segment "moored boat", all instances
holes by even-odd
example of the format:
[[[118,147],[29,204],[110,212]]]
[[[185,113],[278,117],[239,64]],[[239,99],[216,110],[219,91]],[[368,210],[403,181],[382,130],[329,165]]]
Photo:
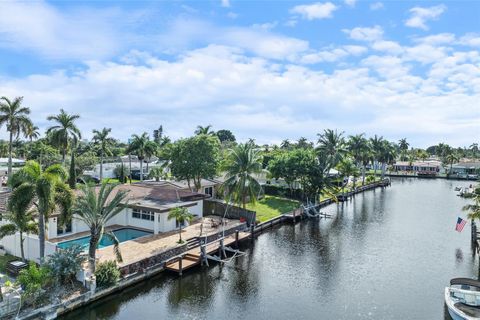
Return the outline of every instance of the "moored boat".
[[[467,278],[455,278],[450,281],[450,287],[445,287],[445,300],[450,316],[455,320],[469,320],[480,319],[480,281]]]

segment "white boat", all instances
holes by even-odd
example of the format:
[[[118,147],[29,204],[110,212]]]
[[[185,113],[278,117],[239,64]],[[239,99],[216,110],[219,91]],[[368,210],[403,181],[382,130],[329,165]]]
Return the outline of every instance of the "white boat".
[[[455,278],[450,281],[450,287],[445,287],[445,300],[450,316],[455,320],[469,320],[480,319],[480,281],[467,278]]]
[[[454,188],[454,191],[459,191],[463,188],[458,186]]]

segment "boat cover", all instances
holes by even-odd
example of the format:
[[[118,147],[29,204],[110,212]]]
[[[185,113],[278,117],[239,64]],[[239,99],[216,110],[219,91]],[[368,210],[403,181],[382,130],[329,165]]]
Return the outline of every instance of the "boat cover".
[[[450,280],[450,285],[467,285],[475,287],[480,288],[480,281],[468,278],[454,278]]]

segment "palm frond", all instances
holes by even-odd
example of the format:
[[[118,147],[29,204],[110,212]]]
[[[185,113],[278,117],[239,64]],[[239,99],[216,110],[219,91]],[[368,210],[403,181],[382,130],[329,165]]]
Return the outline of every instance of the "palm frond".
[[[105,236],[113,242],[113,248],[114,252],[117,262],[123,262],[123,260],[120,249],[119,245],[120,243],[119,241],[113,232],[109,231],[107,232],[105,232],[104,235]]]

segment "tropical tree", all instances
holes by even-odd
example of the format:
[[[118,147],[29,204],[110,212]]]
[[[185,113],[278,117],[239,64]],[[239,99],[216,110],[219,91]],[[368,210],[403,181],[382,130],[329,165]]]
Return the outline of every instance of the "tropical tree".
[[[378,159],[382,164],[382,169],[381,178],[383,179],[385,175],[387,165],[393,164],[395,160],[396,156],[396,149],[394,145],[388,141],[384,140],[383,139],[381,151],[380,155]]]
[[[236,140],[236,139],[232,132],[229,130],[222,129],[217,131],[216,134],[219,139],[221,143],[226,142],[235,142]]]
[[[469,147],[472,152],[472,154],[473,158],[477,158],[477,154],[479,150],[479,146],[478,143],[474,143],[469,146],[471,147]]]
[[[300,137],[297,142],[296,144],[296,148],[306,149],[313,148],[313,143],[308,141],[307,138],[303,137]]]
[[[9,182],[12,192],[9,201],[13,207],[19,210],[23,208],[33,208],[33,214],[37,214],[38,217],[40,256],[42,262],[45,255],[45,233],[46,229],[45,224],[46,219],[56,210],[60,215],[58,222],[60,226],[64,224],[71,218],[71,210],[73,203],[73,194],[71,190],[65,182],[67,178],[67,174],[64,168],[60,164],[53,165],[43,170],[37,162],[33,161],[27,161],[24,167],[11,176]]]
[[[74,212],[78,218],[86,224],[90,231],[89,252],[90,271],[94,274],[96,263],[96,249],[103,236],[108,237],[114,244],[114,252],[118,261],[122,262],[122,259],[119,247],[119,242],[115,235],[112,231],[106,231],[105,228],[108,222],[125,208],[128,202],[126,198],[128,192],[124,190],[113,191],[118,186],[111,184],[103,183],[99,188],[86,185],[81,186],[81,193],[77,198],[74,208]]]
[[[194,219],[194,215],[189,212],[187,208],[183,207],[176,207],[171,209],[168,215],[168,219],[174,219],[178,222],[179,226],[179,243],[183,243],[182,236],[182,231],[183,225],[185,222],[189,223]]]
[[[32,212],[29,208],[19,207],[17,205],[22,205],[21,203],[17,204],[9,200],[8,205],[9,212],[2,217],[8,222],[0,227],[0,239],[6,236],[13,235],[17,232],[19,232],[20,240],[21,257],[23,261],[25,261],[24,246],[24,234],[38,234],[38,226],[35,222],[33,218]]]
[[[281,142],[280,147],[282,149],[287,149],[287,150],[291,148],[292,147],[292,143],[288,140],[290,139],[285,139]]]
[[[409,147],[409,143],[407,142],[406,138],[403,138],[399,140],[398,146],[400,153],[402,161],[404,161],[406,157],[407,152]]]
[[[64,109],[60,109],[60,114],[47,117],[47,120],[52,121],[56,124],[48,128],[46,134],[51,140],[54,145],[61,149],[62,155],[62,162],[65,163],[66,153],[71,141],[71,140],[78,141],[81,139],[81,133],[76,124],[75,125],[75,121],[81,117],[76,114],[71,115],[65,112]]]
[[[445,161],[450,165],[449,174],[450,175],[452,174],[452,170],[453,164],[458,162],[460,160],[460,156],[455,152],[452,151],[445,156]]]
[[[206,135],[214,135],[215,133],[212,129],[211,131],[212,125],[208,125],[204,127],[200,125],[198,125],[197,128],[194,133],[197,135],[205,134]]]
[[[384,141],[383,137],[379,137],[375,134],[374,137],[370,138],[370,142],[372,154],[372,159],[374,163],[374,175],[376,175],[377,167],[377,166],[380,161],[380,159],[384,150]]]
[[[7,130],[9,133],[8,158],[8,176],[10,176],[12,172],[12,148],[13,138],[17,137],[21,134],[26,135],[33,126],[33,125],[29,117],[30,109],[22,106],[23,97],[17,97],[11,100],[6,97],[0,97],[0,126],[5,125]]]
[[[344,183],[343,181],[342,187],[343,191],[344,191],[347,184],[348,184],[349,178],[351,175],[353,178],[353,187],[355,188],[356,183],[356,179],[359,175],[359,171],[356,165],[348,158],[343,158],[336,167],[343,177]],[[345,180],[346,177],[346,182]]]
[[[31,141],[38,139],[40,135],[40,134],[38,130],[40,129],[36,126],[32,126],[34,125],[27,127],[27,129],[25,133],[25,137]]]
[[[325,155],[330,158],[333,165],[334,166],[339,163],[342,158],[347,154],[347,149],[345,141],[343,137],[343,132],[337,132],[337,130],[326,129],[323,134],[318,134],[318,145],[317,150]]]
[[[262,172],[262,159],[258,149],[256,149],[252,143],[244,143],[236,146],[230,150],[226,167],[225,166],[226,178],[222,186],[227,195],[229,200],[233,200],[234,203],[241,204],[245,210],[248,198],[250,203],[255,203],[261,187],[255,175]]]
[[[100,181],[103,181],[103,164],[105,155],[108,155],[107,156],[112,154],[111,149],[111,148],[115,142],[114,138],[109,137],[110,131],[111,133],[111,128],[104,128],[101,130],[93,130],[93,135],[94,133],[93,140],[94,144],[98,147],[100,154]]]
[[[347,148],[350,154],[354,160],[356,165],[362,167],[362,184],[364,184],[366,172],[366,166],[370,160],[370,148],[369,141],[365,137],[363,133],[355,135],[349,137],[347,144]]]
[[[154,154],[156,149],[156,144],[154,143],[152,144],[147,133],[145,132],[140,136],[135,134],[133,135],[129,146],[127,149],[127,153],[132,153],[136,155],[140,163],[140,180],[143,181],[143,163],[148,154]]]
[[[218,138],[215,136],[206,135],[202,134],[188,138],[178,140],[169,148],[168,157],[171,162],[170,167],[172,175],[179,180],[186,180],[189,188],[192,190],[192,181],[194,190],[199,191],[201,187],[201,180],[207,178],[212,178],[216,175],[219,164],[219,156],[220,144]]]

